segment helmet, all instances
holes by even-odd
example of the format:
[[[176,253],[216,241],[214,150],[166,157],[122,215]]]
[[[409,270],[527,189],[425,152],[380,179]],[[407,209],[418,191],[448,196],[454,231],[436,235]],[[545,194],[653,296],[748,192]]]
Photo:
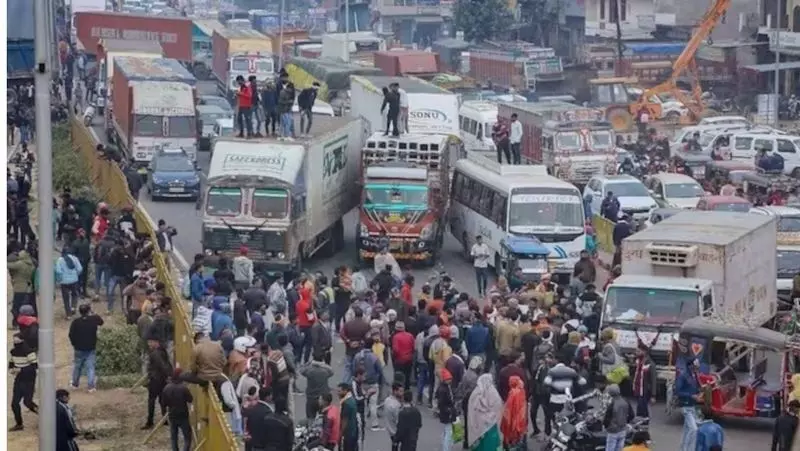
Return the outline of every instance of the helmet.
[[[244,354],[248,348],[255,347],[256,343],[255,338],[247,336],[241,336],[234,339],[233,350],[237,351]]]

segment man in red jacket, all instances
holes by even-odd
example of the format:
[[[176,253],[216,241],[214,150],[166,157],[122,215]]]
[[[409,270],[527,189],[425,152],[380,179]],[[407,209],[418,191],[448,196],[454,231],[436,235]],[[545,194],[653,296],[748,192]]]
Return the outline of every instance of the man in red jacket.
[[[415,345],[415,337],[410,333],[406,331],[405,325],[402,321],[398,321],[395,325],[395,333],[391,341],[392,360],[395,371],[401,373],[404,379],[403,382],[405,390],[409,390]]]
[[[295,306],[296,312],[297,324],[303,336],[303,344],[300,354],[295,358],[304,363],[309,362],[312,347],[311,334],[311,329],[316,320],[316,317],[311,300],[310,290],[304,287],[299,290],[300,299]]]
[[[236,79],[239,89],[237,93],[237,119],[239,127],[239,138],[245,137],[245,129],[247,133],[247,138],[251,138],[253,135],[252,116],[253,93],[250,84],[246,82],[243,76],[239,75]]]

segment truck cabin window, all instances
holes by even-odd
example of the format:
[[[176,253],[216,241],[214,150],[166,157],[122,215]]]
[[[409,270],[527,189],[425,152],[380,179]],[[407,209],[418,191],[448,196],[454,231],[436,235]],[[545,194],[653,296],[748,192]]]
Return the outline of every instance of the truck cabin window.
[[[800,232],[800,217],[794,216],[780,216],[778,223],[778,231],[786,233],[793,232]]]
[[[800,270],[800,251],[786,250],[777,250],[777,277],[783,279],[793,278]]]
[[[174,117],[169,117],[169,125],[168,136],[178,138],[188,138],[195,137],[197,133],[197,130],[194,116],[176,116]]]
[[[266,58],[234,58],[231,65],[231,70],[239,72],[251,71],[259,73],[273,72],[273,62]]]
[[[606,314],[611,322],[633,322],[646,323],[654,325],[667,322],[680,322],[699,315],[699,294],[693,290],[675,290],[655,288],[616,287],[612,285],[608,289],[606,296]]]
[[[612,140],[611,133],[607,131],[592,131],[590,135],[591,140],[590,147],[593,149],[609,149],[612,145]]]
[[[260,218],[283,219],[289,214],[289,194],[287,190],[279,189],[256,189],[253,194],[252,211],[252,217]]]
[[[206,203],[206,213],[213,216],[236,216],[241,213],[242,193],[241,189],[237,188],[211,188],[208,193]]]
[[[134,136],[145,137],[163,137],[163,116],[143,115],[135,115],[134,118],[135,125],[134,132]]]
[[[421,185],[398,185],[376,184],[367,184],[365,188],[366,192],[366,200],[365,205],[376,209],[386,209],[406,207],[407,208],[426,208],[428,201],[428,187]]]
[[[582,203],[581,199],[577,193],[564,193],[520,194],[512,193],[509,214],[509,231],[513,233],[528,234],[569,234],[582,233],[584,221]]]
[[[581,148],[581,142],[580,135],[576,132],[565,132],[556,134],[556,146],[558,150],[575,150]]]

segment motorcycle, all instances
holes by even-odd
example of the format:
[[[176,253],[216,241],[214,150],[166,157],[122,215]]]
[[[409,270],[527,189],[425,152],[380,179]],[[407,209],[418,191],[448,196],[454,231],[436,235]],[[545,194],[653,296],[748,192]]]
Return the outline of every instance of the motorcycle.
[[[311,429],[307,424],[299,424],[295,426],[294,434],[295,440],[294,439],[295,445],[292,451],[325,451],[325,449],[320,442],[320,438],[316,432]]]

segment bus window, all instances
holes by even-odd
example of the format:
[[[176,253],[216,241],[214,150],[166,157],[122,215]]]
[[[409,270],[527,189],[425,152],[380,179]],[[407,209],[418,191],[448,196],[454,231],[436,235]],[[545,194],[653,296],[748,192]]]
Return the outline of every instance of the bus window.
[[[483,186],[481,191],[480,204],[480,209],[478,210],[481,215],[485,217],[490,217],[492,210],[492,204],[493,190],[487,187]]]
[[[491,214],[491,220],[497,224],[502,230],[505,230],[505,224],[507,204],[507,198],[501,194],[497,192],[493,192],[493,196]]]

